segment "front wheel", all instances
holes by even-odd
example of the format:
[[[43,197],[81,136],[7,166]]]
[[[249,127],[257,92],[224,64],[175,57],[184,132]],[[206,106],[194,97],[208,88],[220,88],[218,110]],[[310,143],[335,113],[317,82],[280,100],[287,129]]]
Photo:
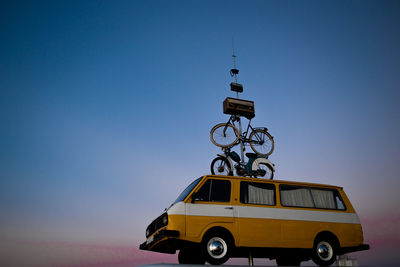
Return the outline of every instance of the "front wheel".
[[[236,127],[231,124],[223,123],[221,123],[216,125],[211,129],[210,134],[210,138],[213,144],[220,147],[230,147],[234,145],[238,141],[239,137],[240,137],[239,132]]]
[[[337,252],[337,246],[335,242],[328,238],[321,238],[317,240],[316,240],[313,247],[312,254],[312,259],[314,263],[320,266],[329,266],[333,264],[336,260]]]
[[[213,160],[210,167],[211,167],[211,172],[214,176],[216,174],[221,175],[233,175],[232,167],[227,159],[223,157],[219,156]]]
[[[255,153],[265,156],[269,156],[273,152],[274,148],[274,142],[273,138],[266,130],[262,129],[254,129],[256,130],[252,131],[249,137],[249,142],[252,149]]]
[[[230,257],[231,252],[233,244],[229,238],[225,234],[219,233],[211,234],[206,236],[203,240],[202,245],[203,252],[205,256],[207,262],[213,265],[219,265],[225,263]]]
[[[270,179],[272,180],[274,176],[274,172],[273,168],[269,164],[262,162],[258,164],[256,172],[255,178],[259,177],[261,178]]]

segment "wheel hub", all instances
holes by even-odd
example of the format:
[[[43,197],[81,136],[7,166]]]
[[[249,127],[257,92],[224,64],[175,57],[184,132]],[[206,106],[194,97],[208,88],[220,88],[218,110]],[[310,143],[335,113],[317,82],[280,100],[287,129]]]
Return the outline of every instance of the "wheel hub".
[[[317,248],[317,252],[319,257],[324,260],[329,260],[332,256],[332,248],[329,243],[324,242],[322,242],[318,244]]]
[[[209,251],[214,255],[218,256],[222,254],[224,249],[223,244],[220,242],[215,240],[211,242],[209,246]]]
[[[225,241],[222,238],[216,237],[210,239],[207,245],[207,250],[209,255],[214,258],[217,259],[223,258],[226,255],[227,251],[227,245]]]
[[[261,169],[258,170],[258,175],[262,177],[264,177],[266,175],[266,171]]]

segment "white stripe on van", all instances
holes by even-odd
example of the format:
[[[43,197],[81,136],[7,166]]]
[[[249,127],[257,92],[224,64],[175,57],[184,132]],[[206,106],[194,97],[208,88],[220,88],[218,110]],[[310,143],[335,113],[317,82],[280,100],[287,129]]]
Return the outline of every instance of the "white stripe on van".
[[[202,216],[227,217],[233,216],[239,218],[252,218],[267,219],[290,220],[326,222],[341,223],[360,224],[360,221],[356,213],[321,211],[312,210],[286,209],[270,207],[261,207],[239,206],[224,205],[202,204],[186,204],[186,213],[185,210],[185,203],[179,202],[174,205],[168,210],[168,214],[175,215]],[[233,210],[225,209],[225,207],[233,207]]]
[[[269,219],[290,220],[311,221],[326,222],[343,223],[360,224],[359,218],[355,213],[337,212],[325,211],[309,210],[289,209],[262,207],[234,206],[235,215],[240,218],[252,218]]]

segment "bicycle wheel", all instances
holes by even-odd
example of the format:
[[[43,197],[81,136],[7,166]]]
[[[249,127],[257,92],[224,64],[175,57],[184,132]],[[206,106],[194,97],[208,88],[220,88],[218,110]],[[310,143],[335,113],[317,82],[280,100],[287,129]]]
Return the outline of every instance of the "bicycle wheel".
[[[266,130],[262,129],[254,129],[256,130],[252,131],[249,137],[249,142],[252,149],[255,153],[265,156],[268,156],[273,152],[274,148],[274,142],[273,138]]]
[[[229,161],[222,157],[218,157],[214,159],[211,164],[211,172],[214,176],[215,174],[222,175],[233,175],[232,168],[230,165]]]
[[[272,181],[274,174],[274,172],[271,166],[265,163],[261,162],[257,167],[256,175],[255,176],[254,174],[255,178],[260,177],[267,179],[271,179]]]
[[[231,124],[224,123],[220,123],[220,124],[215,125],[212,129],[210,133],[210,138],[213,144],[220,147],[228,147],[232,146],[238,141],[239,137],[239,132],[236,127],[235,127]]]

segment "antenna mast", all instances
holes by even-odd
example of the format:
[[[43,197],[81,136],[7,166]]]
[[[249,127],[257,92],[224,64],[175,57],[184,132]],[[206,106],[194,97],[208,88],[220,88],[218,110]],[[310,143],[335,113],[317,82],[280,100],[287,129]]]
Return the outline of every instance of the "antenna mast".
[[[238,68],[237,70],[236,67],[236,58],[237,56],[235,54],[234,45],[234,41],[232,38],[232,49],[233,67],[234,67],[231,71],[231,73],[233,73],[235,80],[236,84],[237,82],[237,75],[239,72]]]
[[[231,92],[232,91],[236,92],[236,98],[239,99],[239,93],[243,93],[243,85],[238,83],[237,80],[237,75],[239,74],[239,70],[236,67],[236,57],[234,47],[234,40],[232,37],[232,53],[233,63],[233,67],[230,71],[231,76],[234,77],[235,81],[230,84],[231,88]],[[241,162],[241,164],[244,164],[244,146],[243,142],[240,142]],[[239,131],[240,137],[242,134],[242,126],[240,116],[238,116],[237,119],[239,126]]]
[[[232,52],[233,64],[233,69],[230,70],[230,73],[233,78],[234,76],[235,82],[230,83],[231,88],[231,92],[232,91],[236,92],[236,98],[240,99],[239,98],[239,93],[243,92],[243,85],[238,83],[237,82],[237,75],[239,74],[239,70],[236,67],[236,57],[234,47],[234,41],[232,38],[232,48],[233,54]]]

